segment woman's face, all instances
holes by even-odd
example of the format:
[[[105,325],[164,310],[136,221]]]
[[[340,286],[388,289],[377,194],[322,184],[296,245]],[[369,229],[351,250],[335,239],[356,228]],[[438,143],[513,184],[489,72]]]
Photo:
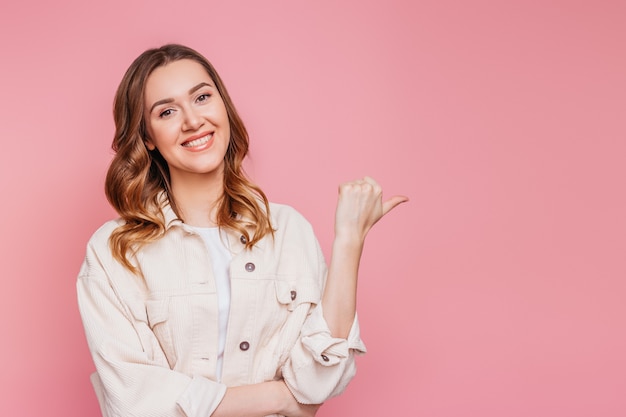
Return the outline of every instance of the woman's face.
[[[228,147],[230,136],[230,128],[227,112],[223,101],[213,81],[202,65],[193,60],[185,59],[167,64],[154,70],[147,79],[144,96],[144,115],[148,136],[146,146],[151,150],[157,149],[166,161],[169,167],[172,184],[189,176],[206,175],[222,175],[225,154]]]

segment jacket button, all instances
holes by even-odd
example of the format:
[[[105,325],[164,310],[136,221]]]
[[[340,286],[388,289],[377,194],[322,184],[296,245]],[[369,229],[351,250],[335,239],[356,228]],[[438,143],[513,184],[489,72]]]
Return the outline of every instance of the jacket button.
[[[296,299],[297,293],[295,290],[292,290],[290,293],[291,299],[292,301]]]
[[[323,360],[323,361],[328,362],[329,360],[329,358],[327,356],[322,354],[321,356]]]
[[[245,245],[247,242],[247,238],[243,235],[241,235],[240,238],[240,242]]]
[[[250,346],[249,342],[245,341],[244,341],[240,343],[239,347],[242,351],[246,351],[248,350]]]
[[[253,272],[255,269],[255,264],[250,262],[245,264],[245,270],[248,272]]]

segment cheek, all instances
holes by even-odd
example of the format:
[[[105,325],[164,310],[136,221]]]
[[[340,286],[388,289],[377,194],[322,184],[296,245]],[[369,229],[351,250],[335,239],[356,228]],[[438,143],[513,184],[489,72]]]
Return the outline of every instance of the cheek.
[[[174,140],[177,136],[177,130],[173,123],[163,123],[165,124],[154,125],[147,131],[152,141],[157,145],[165,143],[171,140]]]
[[[224,103],[221,99],[219,103],[216,107],[216,114],[219,118],[223,124],[229,124],[228,112]]]
[[[231,131],[229,122],[227,117],[224,124],[223,135],[226,148],[227,147],[228,147],[231,141]]]
[[[231,134],[230,123],[229,117],[225,107],[222,107],[220,117],[222,126],[224,127],[225,135],[227,140],[230,141]]]
[[[148,119],[143,119],[147,121],[144,122],[145,129],[145,133],[147,137],[147,139],[153,140],[154,142],[155,138],[159,136],[159,130],[157,126]]]

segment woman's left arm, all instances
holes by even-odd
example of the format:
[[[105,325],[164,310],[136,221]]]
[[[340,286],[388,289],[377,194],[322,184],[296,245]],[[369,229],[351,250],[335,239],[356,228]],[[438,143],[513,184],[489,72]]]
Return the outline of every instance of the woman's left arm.
[[[332,256],[328,271],[318,245],[319,272],[325,280],[324,290],[320,304],[311,310],[305,320],[301,314],[307,314],[305,310],[298,310],[303,321],[292,317],[296,321],[303,323],[298,341],[291,350],[289,358],[282,368],[283,377],[288,387],[299,402],[311,404],[321,403],[343,391],[356,372],[354,357],[355,353],[365,353],[365,347],[360,338],[359,326],[356,317],[356,296],[358,269],[366,235],[376,222],[397,205],[408,200],[405,196],[396,196],[384,202],[382,200],[382,190],[372,178],[366,178],[340,185],[335,224],[335,237],[332,249]],[[300,308],[307,308],[304,304]]]
[[[334,338],[347,338],[353,323],[356,312],[357,282],[359,265],[367,233],[381,218],[399,204],[409,200],[404,196],[395,196],[385,201],[382,200],[382,189],[370,176],[363,179],[345,183],[340,186],[335,218],[335,233],[327,279],[322,299],[323,315]]]

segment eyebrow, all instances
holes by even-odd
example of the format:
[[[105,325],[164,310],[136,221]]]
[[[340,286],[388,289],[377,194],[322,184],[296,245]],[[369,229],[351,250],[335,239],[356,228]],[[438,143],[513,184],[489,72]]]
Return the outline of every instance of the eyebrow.
[[[202,82],[197,85],[191,88],[188,92],[189,96],[190,95],[194,93],[201,88],[207,86],[212,87],[214,86],[209,83],[206,82]],[[174,102],[174,99],[170,98],[166,98],[168,99],[163,99],[156,102],[151,106],[150,113],[154,110],[154,108],[160,105]]]

